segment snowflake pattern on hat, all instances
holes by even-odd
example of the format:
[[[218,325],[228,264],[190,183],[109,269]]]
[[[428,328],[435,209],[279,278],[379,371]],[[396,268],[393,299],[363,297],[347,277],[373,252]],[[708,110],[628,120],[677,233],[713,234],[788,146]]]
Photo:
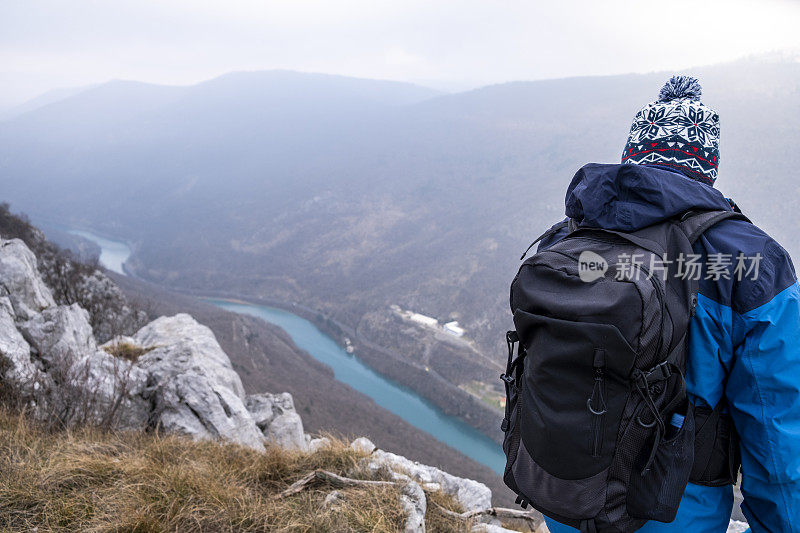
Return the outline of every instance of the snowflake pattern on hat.
[[[699,101],[701,89],[696,79],[684,76],[675,76],[662,88],[659,100],[643,107],[634,118],[622,158],[622,163],[663,165],[682,171],[690,177],[713,185],[716,178],[719,161],[719,117],[716,112]]]

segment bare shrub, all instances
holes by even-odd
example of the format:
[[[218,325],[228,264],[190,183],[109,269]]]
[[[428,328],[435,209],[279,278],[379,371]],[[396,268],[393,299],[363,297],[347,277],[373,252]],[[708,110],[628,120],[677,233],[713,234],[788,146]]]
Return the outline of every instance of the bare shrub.
[[[77,427],[95,427],[103,429],[110,429],[118,426],[121,408],[130,395],[133,385],[131,377],[132,365],[129,361],[119,357],[110,357],[102,368],[94,367],[91,357],[77,357],[71,353],[50,358],[25,379],[9,379],[6,374],[10,363],[0,356],[0,406],[14,412],[27,413],[49,430],[60,430]],[[94,364],[100,366],[96,358]]]
[[[77,358],[72,353],[53,359],[47,370],[48,381],[51,381],[49,390],[45,391],[46,402],[40,416],[51,428],[58,429],[82,426],[95,426],[100,428],[109,429],[116,426],[120,407],[130,392],[132,383],[130,377],[132,367],[130,363],[118,357],[110,358],[111,368],[93,368],[91,358]]]

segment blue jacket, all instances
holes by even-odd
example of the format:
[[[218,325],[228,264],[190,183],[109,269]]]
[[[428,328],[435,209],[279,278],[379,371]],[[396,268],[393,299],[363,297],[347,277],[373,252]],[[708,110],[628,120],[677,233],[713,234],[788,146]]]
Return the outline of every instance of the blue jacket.
[[[725,220],[708,230],[695,244],[694,251],[704,264],[710,254],[729,254],[732,260],[726,276],[700,280],[698,310],[690,325],[690,347],[686,379],[690,397],[695,403],[712,407],[724,398],[741,439],[743,511],[754,533],[800,532],[800,290],[789,254],[775,241],[756,226],[741,220]],[[719,190],[662,167],[588,164],[578,171],[567,192],[566,215],[583,225],[631,232],[692,209],[732,209]],[[674,523],[648,522],[640,532],[726,532],[733,505],[733,487],[706,487],[689,483]],[[735,259],[741,251],[746,258],[762,255],[757,274],[735,275]],[[551,520],[546,520],[552,533],[576,531]],[[540,249],[554,243],[566,234],[563,230],[540,244]]]

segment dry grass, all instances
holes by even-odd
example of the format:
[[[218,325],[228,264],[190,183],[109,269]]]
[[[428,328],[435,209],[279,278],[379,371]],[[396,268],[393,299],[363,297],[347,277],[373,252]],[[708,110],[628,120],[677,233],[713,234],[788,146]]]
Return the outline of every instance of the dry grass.
[[[128,342],[115,342],[104,348],[106,352],[113,356],[133,362],[136,362],[140,357],[153,349],[152,347],[148,348],[144,348]]]
[[[437,510],[437,505],[445,509],[459,513],[463,511],[459,504],[450,496],[441,492],[426,492],[427,501],[426,524],[428,531],[447,533],[459,533],[470,530],[473,523],[472,521],[458,521],[448,517]]]
[[[138,433],[113,433],[92,429],[51,432],[35,427],[23,417],[0,410],[0,532],[57,531],[113,532],[117,533],[303,531],[368,532],[402,531],[404,520],[397,486],[340,488],[341,499],[329,507],[322,504],[333,488],[319,484],[288,498],[277,499],[273,497],[312,469],[323,469],[353,477],[369,478],[355,467],[362,456],[340,441],[311,455],[272,448],[261,454],[236,445],[192,441],[186,438]],[[464,531],[464,524],[452,524],[429,510],[430,531]],[[457,510],[451,500],[442,494],[433,496],[441,505]]]

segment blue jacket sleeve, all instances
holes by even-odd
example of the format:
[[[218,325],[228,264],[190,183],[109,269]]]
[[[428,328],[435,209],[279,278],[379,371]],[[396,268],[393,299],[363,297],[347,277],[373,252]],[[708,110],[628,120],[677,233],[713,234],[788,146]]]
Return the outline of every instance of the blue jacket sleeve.
[[[754,533],[768,532],[775,533],[800,531],[800,288],[796,280],[762,305],[747,311],[733,313],[733,336],[734,355],[725,390],[734,423],[741,438],[743,511]],[[754,291],[764,291],[770,282],[753,284]],[[779,268],[792,268],[788,255],[785,262],[779,261]],[[758,297],[765,299],[763,292]]]

